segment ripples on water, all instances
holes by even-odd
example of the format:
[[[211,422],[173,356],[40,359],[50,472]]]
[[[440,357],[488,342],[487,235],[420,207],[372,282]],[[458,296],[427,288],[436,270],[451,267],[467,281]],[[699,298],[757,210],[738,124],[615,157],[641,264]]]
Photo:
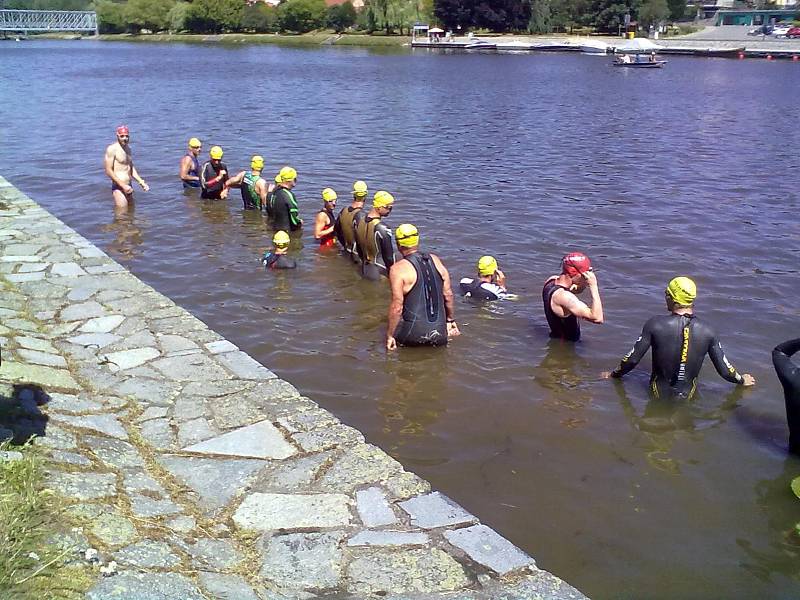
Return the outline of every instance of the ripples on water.
[[[800,506],[787,489],[800,464],[784,456],[786,434],[781,393],[769,362],[773,345],[798,332],[797,114],[800,68],[784,62],[671,59],[667,68],[654,72],[611,69],[603,58],[568,55],[502,56],[393,52],[379,54],[363,50],[28,42],[0,47],[0,172],[142,277],[288,379],[536,557],[538,562],[597,598],[786,597],[798,595],[797,544],[788,532],[800,518]],[[455,281],[472,272],[480,254],[495,254],[521,300],[491,307],[457,304],[462,336],[445,351],[404,351],[386,357],[382,341],[388,291],[360,280],[341,257],[317,251],[308,231],[295,251],[301,264],[296,273],[264,274],[257,261],[270,238],[260,216],[241,213],[237,192],[230,204],[202,202],[181,192],[175,178],[186,138],[195,135],[223,147],[230,170],[246,168],[251,154],[264,154],[270,172],[289,162],[298,169],[301,212],[310,223],[321,188],[331,185],[345,198],[354,179],[366,178],[372,191],[387,188],[399,199],[390,223],[415,222],[426,246],[442,255]],[[705,369],[699,401],[688,407],[657,406],[646,399],[648,361],[618,385],[597,379],[630,347],[646,317],[663,310],[663,285],[675,274],[692,274],[700,284],[699,313],[719,329],[733,363],[758,377],[759,386],[742,394]],[[585,249],[596,262],[608,323],[584,326],[586,340],[574,348],[549,342],[540,304],[541,285],[569,249]],[[139,195],[135,212],[114,218],[101,158],[119,122],[129,123],[137,166],[153,190]]]

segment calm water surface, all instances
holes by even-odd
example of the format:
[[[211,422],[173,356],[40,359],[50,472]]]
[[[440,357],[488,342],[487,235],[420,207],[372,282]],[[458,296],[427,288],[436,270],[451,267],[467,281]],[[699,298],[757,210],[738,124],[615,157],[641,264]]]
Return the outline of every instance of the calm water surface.
[[[536,557],[538,562],[596,598],[787,598],[800,596],[800,540],[791,534],[800,512],[787,483],[800,472],[800,461],[786,457],[784,402],[769,359],[773,345],[800,333],[797,169],[800,66],[791,63],[674,58],[659,72],[612,69],[608,59],[576,55],[443,55],[406,51],[382,54],[360,49],[299,49],[74,42],[5,42],[0,47],[0,172],[161,292],[191,311]],[[243,213],[237,191],[229,203],[208,203],[183,194],[177,182],[178,162],[190,135],[222,146],[232,172],[246,168],[251,154],[264,154],[269,174],[290,163],[299,171],[298,196],[305,221],[312,222],[322,187],[332,186],[344,197],[355,178],[398,197],[390,223],[415,222],[426,247],[440,254],[455,279],[471,273],[480,254],[496,255],[521,300],[490,307],[456,306],[462,334],[446,351],[405,350],[387,357],[382,346],[388,288],[362,281],[343,258],[316,249],[307,230],[296,273],[264,273],[257,262],[270,237],[260,216]],[[647,401],[647,363],[618,385],[598,378],[627,351],[647,317],[663,311],[663,285],[675,274],[693,275],[699,285],[698,313],[719,330],[734,365],[758,378],[758,386],[741,394],[706,368],[695,404],[666,410]],[[584,341],[574,348],[549,342],[540,304],[541,285],[567,250],[588,251],[595,263],[606,309],[606,325],[584,325]],[[128,215],[114,217],[101,157],[117,123],[129,123],[137,166],[152,188]]]

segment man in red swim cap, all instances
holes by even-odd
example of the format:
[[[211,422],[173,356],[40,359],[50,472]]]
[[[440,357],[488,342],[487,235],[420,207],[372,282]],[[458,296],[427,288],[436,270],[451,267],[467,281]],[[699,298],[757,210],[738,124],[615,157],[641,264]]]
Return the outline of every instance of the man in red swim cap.
[[[106,175],[112,180],[112,194],[116,208],[125,208],[133,197],[133,189],[131,185],[131,179],[136,180],[145,192],[149,190],[148,186],[138,173],[134,165],[129,144],[130,134],[127,126],[123,125],[116,128],[116,141],[107,147],[104,157],[104,167]]]
[[[578,341],[580,337],[580,325],[578,319],[581,318],[599,324],[603,322],[603,310],[596,276],[593,271],[589,257],[579,252],[571,252],[562,258],[562,270],[560,275],[550,277],[545,284],[542,293],[545,313],[552,337],[570,341]],[[592,298],[591,308],[576,296],[588,287]]]

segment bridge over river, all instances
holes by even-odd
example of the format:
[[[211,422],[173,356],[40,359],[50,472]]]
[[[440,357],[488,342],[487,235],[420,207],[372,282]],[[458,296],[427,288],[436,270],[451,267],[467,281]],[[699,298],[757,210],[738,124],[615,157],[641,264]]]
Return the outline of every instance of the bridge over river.
[[[97,35],[97,16],[95,11],[60,11],[38,10],[0,10],[0,32],[4,33],[53,32],[91,32]]]

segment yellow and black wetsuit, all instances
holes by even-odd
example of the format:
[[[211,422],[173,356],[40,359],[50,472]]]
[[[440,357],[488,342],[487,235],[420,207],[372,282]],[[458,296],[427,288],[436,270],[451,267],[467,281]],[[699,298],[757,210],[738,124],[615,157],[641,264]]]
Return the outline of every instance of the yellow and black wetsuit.
[[[356,262],[360,261],[356,248],[356,228],[362,209],[349,206],[341,210],[336,220],[335,231],[337,237],[345,252]]]
[[[284,187],[279,186],[275,191],[273,198],[271,216],[273,220],[273,226],[275,230],[292,231],[299,230],[302,226],[299,216],[299,212],[297,202],[292,191]]]
[[[716,370],[722,378],[732,383],[743,384],[743,378],[727,359],[714,331],[707,325],[692,315],[671,314],[653,317],[646,322],[640,335],[631,351],[623,358],[619,366],[611,375],[618,378],[623,376],[634,368],[652,345],[652,370],[650,383],[652,395],[657,398],[666,398],[672,396],[685,399],[691,399],[695,392],[699,373],[706,355],[709,355]]]
[[[789,452],[800,456],[800,368],[793,363],[790,357],[800,350],[800,338],[784,342],[776,347],[772,354],[773,364],[784,390],[785,403],[789,430]]]
[[[368,279],[378,280],[381,275],[388,276],[388,270],[394,263],[394,250],[392,234],[391,230],[381,221],[380,217],[366,217],[358,221],[356,228],[356,236],[357,250],[362,262],[362,276]]]
[[[415,283],[405,296],[403,302],[402,317],[394,333],[397,343],[406,346],[418,346],[422,345],[439,346],[448,344],[445,302],[443,292],[443,279],[430,255],[422,252],[416,252],[405,257],[414,268],[417,276]]]

